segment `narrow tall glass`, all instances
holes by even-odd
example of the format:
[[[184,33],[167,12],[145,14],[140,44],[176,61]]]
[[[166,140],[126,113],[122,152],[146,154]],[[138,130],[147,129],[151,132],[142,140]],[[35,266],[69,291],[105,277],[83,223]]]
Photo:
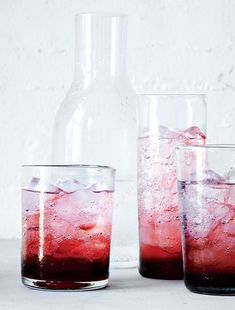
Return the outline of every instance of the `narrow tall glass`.
[[[25,285],[35,288],[61,290],[84,290],[101,288],[106,286],[108,281],[113,199],[115,170],[109,167],[103,166],[71,165],[59,166],[42,166],[23,166],[22,203],[22,280]]]
[[[184,267],[185,273],[185,285],[191,291],[199,293],[225,295],[235,294],[235,145],[209,145],[205,146],[179,146],[177,149],[177,167],[178,187],[181,210]]]
[[[205,144],[206,135],[206,103],[203,95],[139,95],[139,114],[138,165],[138,194],[139,228],[140,258],[139,272],[142,276],[151,278],[170,279],[181,279],[183,275],[182,257],[178,203],[176,171],[175,148],[178,144],[182,143],[188,145],[196,144],[201,145]]]

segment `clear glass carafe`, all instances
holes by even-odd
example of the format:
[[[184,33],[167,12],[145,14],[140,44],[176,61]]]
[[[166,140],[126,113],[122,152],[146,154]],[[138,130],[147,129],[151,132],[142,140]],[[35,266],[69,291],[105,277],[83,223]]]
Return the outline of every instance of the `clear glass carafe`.
[[[60,164],[87,164],[108,165],[116,168],[117,174],[115,193],[115,204],[113,222],[113,235],[111,255],[111,266],[131,266],[137,262],[138,244],[136,194],[136,131],[135,108],[135,95],[128,78],[125,65],[127,22],[127,16],[121,14],[85,13],[76,15],[75,66],[74,78],[70,89],[57,113],[54,125],[53,140],[53,163]]]

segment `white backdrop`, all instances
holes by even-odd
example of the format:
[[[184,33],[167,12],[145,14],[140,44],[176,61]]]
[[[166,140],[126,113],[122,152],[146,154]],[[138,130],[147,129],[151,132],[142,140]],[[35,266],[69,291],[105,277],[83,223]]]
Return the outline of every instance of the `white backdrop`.
[[[20,164],[25,163],[43,163],[49,160],[51,132],[54,115],[70,84],[73,75],[74,13],[89,11],[123,12],[129,14],[128,57],[128,71],[136,92],[159,92],[164,90],[178,92],[202,92],[207,94],[208,110],[208,141],[218,143],[235,143],[235,0],[61,0],[0,0],[0,160],[1,164],[0,175],[0,237],[11,238],[18,237],[20,230]]]

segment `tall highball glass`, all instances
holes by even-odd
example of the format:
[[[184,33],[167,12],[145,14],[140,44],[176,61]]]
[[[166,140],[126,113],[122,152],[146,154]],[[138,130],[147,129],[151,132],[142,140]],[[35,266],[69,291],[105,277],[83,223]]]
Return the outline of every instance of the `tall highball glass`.
[[[140,260],[139,271],[142,276],[151,278],[170,279],[181,279],[183,275],[182,257],[177,189],[175,148],[178,144],[193,145],[204,145],[206,137],[206,103],[203,95],[139,95],[139,127],[138,150],[138,193],[139,227]]]

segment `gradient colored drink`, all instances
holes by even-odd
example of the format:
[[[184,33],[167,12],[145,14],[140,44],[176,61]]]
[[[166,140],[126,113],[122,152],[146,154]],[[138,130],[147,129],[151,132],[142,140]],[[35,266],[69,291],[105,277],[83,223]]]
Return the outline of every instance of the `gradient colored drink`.
[[[140,257],[140,265],[139,270],[142,275],[149,278],[172,279],[183,279],[182,251],[181,246],[180,227],[178,203],[175,152],[175,148],[178,144],[195,145],[203,145],[205,142],[205,136],[198,127],[192,127],[182,131],[161,126],[149,132],[143,137],[139,138],[138,151],[139,156],[138,161],[138,194],[139,216]]]
[[[179,191],[182,207],[182,222],[184,233],[184,253],[185,275],[185,284],[190,290],[198,292],[216,294],[228,294],[235,291],[235,184],[227,183],[222,178],[212,171],[208,171],[206,180],[199,182],[179,182]]]
[[[109,265],[113,192],[92,186],[89,188],[84,188],[75,180],[67,180],[59,183],[55,186],[50,186],[44,192],[35,190],[26,189],[22,189],[23,221],[22,262],[22,273],[23,281],[26,285],[33,282],[36,287],[56,289],[79,289],[89,287],[95,282],[102,286],[107,284]]]

